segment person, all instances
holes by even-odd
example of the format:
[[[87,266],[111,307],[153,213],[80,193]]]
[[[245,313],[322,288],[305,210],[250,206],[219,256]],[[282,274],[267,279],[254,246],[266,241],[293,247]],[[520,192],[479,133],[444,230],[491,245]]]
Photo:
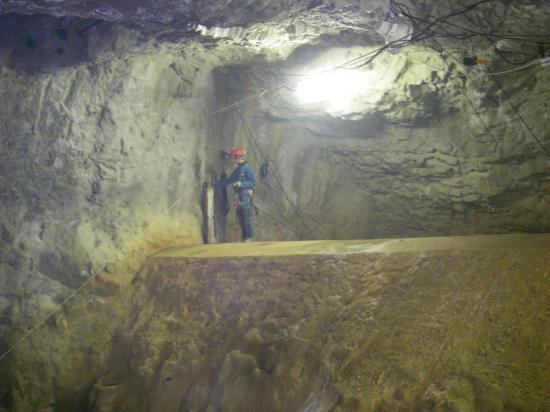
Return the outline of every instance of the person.
[[[220,179],[219,184],[222,188],[233,184],[237,208],[236,212],[241,230],[243,242],[252,242],[255,234],[253,215],[253,201],[254,189],[256,185],[256,178],[251,166],[247,162],[245,157],[246,153],[242,147],[233,147],[229,154],[237,166],[230,176],[225,179]]]

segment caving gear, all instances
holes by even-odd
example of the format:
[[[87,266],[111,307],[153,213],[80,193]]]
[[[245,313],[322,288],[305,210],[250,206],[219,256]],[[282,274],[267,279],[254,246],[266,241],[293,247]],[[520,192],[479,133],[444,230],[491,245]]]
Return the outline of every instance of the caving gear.
[[[220,191],[220,210],[223,216],[227,216],[230,210],[230,202],[229,197],[227,191],[227,187],[222,187]],[[226,173],[222,173],[220,177],[221,180],[227,179],[227,177],[228,177]]]
[[[230,176],[219,181],[219,187],[224,188],[238,182],[233,188],[235,193],[236,207],[236,212],[242,232],[242,240],[248,239],[253,237],[255,231],[253,221],[253,202],[254,188],[256,184],[256,178],[250,165],[245,161],[238,165],[236,169],[232,172]]]
[[[265,178],[264,179],[268,176],[269,168],[267,161],[263,163],[260,168],[260,174],[261,178]]]
[[[230,156],[235,157],[244,157],[246,154],[246,150],[241,147],[235,147],[230,150]]]
[[[235,194],[238,196],[239,207],[247,208],[251,208],[251,197],[253,193],[245,189],[254,189],[256,182],[256,178],[250,165],[245,162],[245,163],[238,165],[236,169],[232,172],[230,176],[225,179],[220,180],[219,184],[222,188],[237,182],[239,182],[238,187],[234,187]]]
[[[237,189],[234,197],[235,199],[235,203],[237,207],[253,207],[253,203],[254,191],[253,189],[239,189],[238,191]],[[243,203],[242,199],[246,199]]]

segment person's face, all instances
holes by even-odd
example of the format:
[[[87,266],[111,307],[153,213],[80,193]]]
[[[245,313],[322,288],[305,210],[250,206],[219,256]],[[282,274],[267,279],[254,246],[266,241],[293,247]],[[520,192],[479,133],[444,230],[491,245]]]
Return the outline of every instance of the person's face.
[[[244,158],[240,156],[233,156],[233,160],[236,165],[238,165],[244,162]]]

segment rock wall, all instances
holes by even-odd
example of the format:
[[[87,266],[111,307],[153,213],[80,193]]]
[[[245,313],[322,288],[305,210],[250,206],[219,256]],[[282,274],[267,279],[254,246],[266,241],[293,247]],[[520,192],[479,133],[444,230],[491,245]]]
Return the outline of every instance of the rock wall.
[[[9,410],[15,405],[22,410],[47,409],[58,382],[78,382],[78,375],[94,376],[98,370],[92,366],[85,374],[81,368],[82,362],[101,365],[116,326],[110,322],[117,313],[116,303],[105,306],[108,297],[126,288],[148,255],[160,249],[177,244],[203,243],[201,202],[204,181],[214,177],[219,161],[219,144],[210,114],[219,107],[211,71],[219,66],[268,57],[268,50],[258,58],[258,50],[240,49],[231,44],[191,41],[184,44],[158,43],[136,31],[104,23],[43,17],[4,16],[0,46],[0,140],[0,194],[2,201],[0,212],[0,353],[17,348],[1,359],[0,404]],[[82,325],[65,322],[73,311],[88,320]],[[63,302],[68,302],[57,315],[45,318]],[[70,398],[62,409],[79,408]],[[86,316],[87,309],[96,312],[93,321]],[[61,372],[56,365],[64,363],[71,366]],[[30,331],[33,338],[17,344]]]
[[[549,409],[550,398],[546,383],[550,379],[548,341],[549,321],[544,311],[550,297],[545,285],[550,261],[548,235],[413,239],[390,241],[342,241],[273,243],[239,246],[227,245],[169,250],[150,259],[132,283],[132,289],[123,291],[112,300],[116,326],[108,344],[86,347],[87,343],[68,337],[62,324],[57,326],[58,339],[71,339],[74,350],[68,361],[80,360],[79,374],[61,365],[51,392],[34,393],[36,406],[48,403],[53,410],[131,411],[314,411],[321,412],[463,410],[528,411]],[[76,326],[82,338],[109,334],[92,328],[92,324]],[[38,372],[36,354],[27,362],[19,360],[20,372]],[[80,312],[70,313],[72,319],[81,319],[90,303],[83,304]]]
[[[155,250],[176,243],[202,243],[200,201],[207,160],[208,131],[205,113],[210,112],[211,86],[210,71],[220,56],[210,56],[200,44],[183,50],[170,45],[159,46],[146,52],[120,53],[120,49],[132,44],[130,31],[104,33],[93,29],[82,42],[79,57],[61,64],[48,58],[40,61],[57,37],[40,37],[44,53],[24,47],[17,55],[13,50],[2,49],[10,58],[0,70],[0,194],[2,202],[0,213],[0,347],[2,352],[79,286],[96,276],[116,279],[123,283],[136,273],[145,256]],[[36,33],[56,31],[43,20],[34,27]],[[39,60],[28,66],[24,64],[34,58]]]
[[[300,50],[278,67],[255,67],[249,71],[234,70],[225,74],[233,79],[227,91],[235,101],[266,89],[266,94],[241,106],[244,120],[233,110],[222,122],[224,126],[233,125],[233,132],[226,132],[226,139],[248,146],[251,160],[257,171],[267,161],[269,174],[258,186],[257,204],[271,216],[259,215],[260,238],[267,240],[279,236],[290,238],[364,238],[485,233],[544,232],[550,230],[550,140],[546,85],[550,82],[550,70],[538,67],[518,75],[499,76],[497,81],[457,62],[451,52],[437,53],[424,48],[381,57],[365,70],[374,73],[372,83],[357,85],[358,95],[339,111],[327,113],[327,105],[300,105],[293,90],[304,73],[316,73],[332,61],[332,66],[369,52],[368,48]],[[272,218],[285,223],[290,229],[283,227]]]
[[[131,339],[134,325],[126,324],[131,296],[140,301],[141,279],[129,284],[149,253],[174,244],[201,244],[201,199],[203,183],[225,169],[219,152],[237,144],[248,146],[250,161],[260,177],[257,193],[259,240],[360,238],[479,233],[542,232],[550,230],[550,178],[548,159],[525,124],[547,149],[550,139],[546,102],[549,70],[534,67],[523,76],[504,76],[501,82],[525,120],[524,124],[500,87],[457,64],[450,54],[417,47],[399,55],[385,55],[368,70],[379,70],[377,90],[363,89],[348,108],[329,111],[322,107],[300,107],[293,92],[295,81],[286,73],[369,52],[367,47],[329,49],[302,47],[284,64],[264,64],[285,57],[296,45],[318,40],[323,31],[337,44],[366,39],[360,30],[338,38],[340,33],[353,27],[353,8],[312,28],[312,23],[326,15],[326,9],[315,9],[307,20],[282,21],[245,30],[201,28],[207,38],[180,40],[190,33],[167,28],[165,34],[177,43],[158,42],[163,30],[153,35],[104,22],[36,17],[3,16],[0,31],[0,335],[0,354],[28,332],[33,335],[1,362],[0,405],[7,410],[73,410],[116,403],[124,391],[156,386],[157,367],[145,363],[134,382],[115,387],[127,377],[118,368],[134,368],[111,351]],[[221,240],[238,240],[238,228],[232,212],[218,234]],[[286,370],[297,388],[289,406],[306,405],[307,390]],[[79,299],[42,323],[45,315],[77,290]],[[206,404],[208,390],[187,382],[197,404]],[[135,348],[137,357],[148,358],[148,337]],[[215,408],[226,402],[216,390],[210,401]],[[104,366],[119,358],[117,377]],[[279,10],[254,14],[261,21]],[[209,385],[216,385],[212,370],[205,375]],[[268,407],[281,407],[279,393]],[[365,12],[365,22],[372,23],[373,13]],[[236,398],[226,404],[243,405]],[[255,367],[247,355],[244,362]]]

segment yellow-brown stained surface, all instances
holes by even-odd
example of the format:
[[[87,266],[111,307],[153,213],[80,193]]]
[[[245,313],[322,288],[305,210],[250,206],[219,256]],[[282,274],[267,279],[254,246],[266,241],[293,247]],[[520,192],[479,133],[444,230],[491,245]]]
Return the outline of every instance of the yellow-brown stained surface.
[[[340,254],[376,252],[392,252],[442,250],[476,250],[499,249],[532,250],[550,250],[550,234],[535,234],[531,235],[509,235],[489,236],[485,235],[471,236],[441,237],[397,239],[357,240],[329,240],[307,241],[234,243],[215,244],[179,247],[172,248],[156,254],[155,257],[199,257],[206,258],[238,256],[268,256]]]
[[[513,235],[369,241],[329,241],[210,245],[167,250],[152,257],[134,283],[133,306],[115,356],[120,367],[96,383],[97,405],[106,404],[104,410],[128,410],[173,411],[470,411],[550,411],[550,235]],[[115,374],[119,383],[128,372],[133,377],[117,385],[115,392],[107,383]]]

